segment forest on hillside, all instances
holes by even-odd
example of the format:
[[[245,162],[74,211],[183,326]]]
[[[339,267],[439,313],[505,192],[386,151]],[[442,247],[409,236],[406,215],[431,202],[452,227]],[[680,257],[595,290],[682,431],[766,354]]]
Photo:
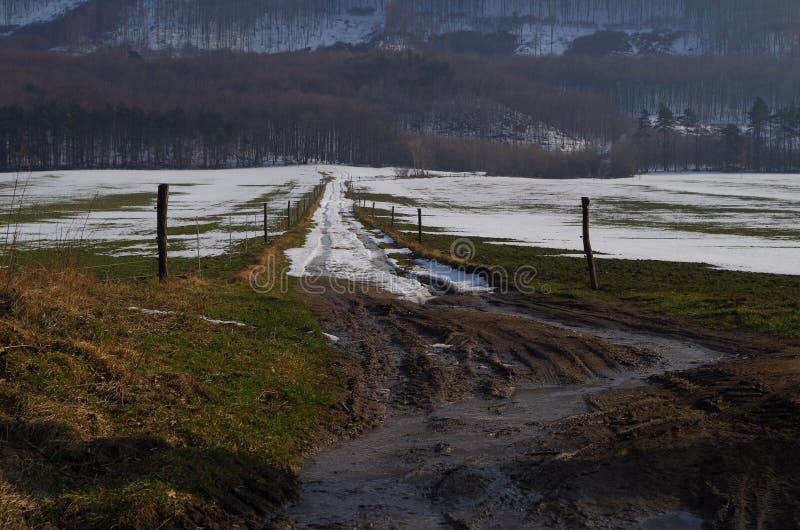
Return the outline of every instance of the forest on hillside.
[[[175,57],[114,50],[79,56],[0,48],[0,115],[0,171],[87,168],[202,168],[247,167],[286,163],[326,162],[365,165],[401,165],[424,169],[480,171],[503,175],[549,177],[624,176],[639,170],[710,169],[774,171],[800,170],[800,113],[792,95],[798,69],[785,68],[790,63],[724,58],[610,58],[597,62],[583,57],[547,58],[492,58],[474,55],[338,49],[270,55],[217,52]],[[716,115],[736,118],[716,123],[710,120]],[[675,77],[663,73],[668,67],[681,70]]]
[[[506,108],[571,135],[610,143],[630,126],[630,119],[600,95],[565,93],[549,86],[492,72],[491,62],[476,58],[437,58],[409,52],[379,52],[362,54],[340,51],[264,56],[235,54],[226,52],[175,59],[168,56],[144,58],[118,51],[75,57],[8,50],[0,63],[0,76],[14,71],[13,82],[0,86],[0,99],[5,107],[0,129],[2,152],[0,166],[9,169],[17,165],[32,168],[59,167],[209,167],[254,166],[273,163],[321,161],[360,164],[394,164],[448,167],[444,159],[459,159],[462,165],[469,157],[452,157],[454,149],[485,154],[482,159],[502,161],[496,170],[527,175],[550,164],[567,156],[525,143],[512,144],[494,133],[505,129],[491,123],[491,113],[475,118],[483,123],[450,123],[450,138],[434,142],[420,130],[419,122],[437,118],[436,109],[458,99],[467,107]],[[589,174],[599,172],[601,154],[589,149],[583,156],[595,160]],[[484,161],[470,169],[489,168]],[[435,161],[435,151],[441,151],[440,161]]]

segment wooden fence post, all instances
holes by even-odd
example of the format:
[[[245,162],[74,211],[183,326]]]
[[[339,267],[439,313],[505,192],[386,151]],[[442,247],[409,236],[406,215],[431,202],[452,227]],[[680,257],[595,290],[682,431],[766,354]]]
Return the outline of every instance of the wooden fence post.
[[[228,261],[228,265],[231,266],[232,262],[233,247],[232,230],[232,216],[229,215],[229,222],[228,226],[229,232],[229,244]]]
[[[197,237],[196,235],[197,257],[197,268],[198,278],[202,278],[201,256],[200,237],[200,231],[199,220],[196,216],[196,231]]]
[[[291,207],[291,200],[290,200],[288,201],[287,202],[287,218],[286,231],[288,231],[291,223],[292,208]]]
[[[587,259],[590,278],[590,282],[592,290],[599,290],[599,284],[593,252],[590,240],[590,226],[589,209],[591,201],[588,197],[582,197],[583,223],[583,238],[584,248]]]
[[[373,202],[372,205],[372,215],[371,215],[374,219],[375,215],[375,202]]]
[[[268,204],[264,202],[263,207],[263,220],[264,238],[264,242],[267,243],[268,241]]]
[[[391,227],[394,227],[395,212],[395,208],[396,207],[392,206],[391,217]]]
[[[158,269],[159,279],[163,282],[168,276],[167,252],[168,250],[167,235],[167,218],[169,194],[169,184],[162,184],[158,186],[157,213],[157,235],[158,257]]]
[[[418,208],[418,242],[422,244],[422,212],[421,208]]]

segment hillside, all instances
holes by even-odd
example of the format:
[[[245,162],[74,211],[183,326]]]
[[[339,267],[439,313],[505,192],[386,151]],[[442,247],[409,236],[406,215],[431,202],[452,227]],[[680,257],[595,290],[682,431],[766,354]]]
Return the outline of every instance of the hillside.
[[[206,0],[199,2],[183,0],[0,0],[0,34],[14,35],[32,45],[84,52],[107,46],[124,46],[140,50],[222,49],[263,53],[275,53],[333,46],[337,44],[424,48],[446,51],[517,55],[548,55],[585,50],[601,54],[644,54],[792,56],[800,55],[800,41],[795,30],[800,20],[800,5],[790,0],[726,0],[722,2],[643,0],[577,0],[533,2],[529,0],[321,0]]]

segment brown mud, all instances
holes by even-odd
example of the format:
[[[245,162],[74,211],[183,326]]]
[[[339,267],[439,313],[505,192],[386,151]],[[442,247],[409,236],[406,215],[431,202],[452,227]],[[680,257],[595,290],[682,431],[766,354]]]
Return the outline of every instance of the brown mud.
[[[800,362],[796,352],[772,343],[696,329],[672,329],[668,322],[638,319],[635,315],[610,315],[584,307],[516,294],[443,296],[421,305],[354,285],[349,293],[327,288],[321,280],[304,295],[308,304],[338,341],[335,345],[351,359],[350,398],[341,405],[351,416],[351,437],[321,451],[302,471],[303,490],[300,501],[286,513],[298,528],[608,528],[795,527],[800,520],[797,499]]]

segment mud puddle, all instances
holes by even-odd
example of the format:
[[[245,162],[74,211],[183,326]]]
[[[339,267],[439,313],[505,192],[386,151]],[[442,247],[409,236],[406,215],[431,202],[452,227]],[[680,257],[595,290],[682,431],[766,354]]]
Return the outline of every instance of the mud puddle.
[[[304,486],[300,503],[290,509],[290,515],[300,528],[544,528],[551,525],[537,517],[535,510],[540,495],[519,485],[516,480],[516,462],[538,453],[544,425],[565,417],[592,412],[588,399],[594,394],[611,389],[640,386],[652,375],[715,363],[726,355],[688,341],[623,330],[596,329],[586,326],[567,326],[558,322],[547,322],[579,333],[595,335],[613,343],[655,350],[662,360],[650,368],[596,378],[586,384],[543,386],[524,381],[519,382],[511,399],[489,399],[474,397],[441,406],[429,413],[390,415],[383,425],[359,439],[344,441],[319,455],[301,475]],[[643,516],[627,523],[609,518],[608,525],[651,528],[698,528],[698,518],[681,512]],[[540,321],[528,315],[515,316]]]

